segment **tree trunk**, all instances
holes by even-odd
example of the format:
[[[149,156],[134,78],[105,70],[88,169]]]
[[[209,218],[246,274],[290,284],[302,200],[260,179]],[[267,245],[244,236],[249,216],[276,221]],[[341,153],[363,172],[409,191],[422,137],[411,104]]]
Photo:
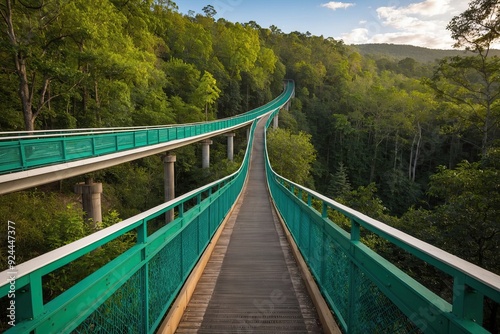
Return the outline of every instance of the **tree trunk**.
[[[412,142],[410,156],[409,164],[408,169],[408,177],[410,181],[412,178],[412,170],[413,164],[414,148],[416,140],[417,134],[415,134]]]
[[[415,151],[415,156],[413,160],[412,178],[410,179],[413,181],[415,181],[416,177],[416,171],[419,154],[420,150],[422,135],[422,129],[419,123],[418,124],[418,138],[417,145]]]
[[[21,100],[24,122],[26,131],[34,131],[34,121],[32,109],[32,95],[30,92],[29,84],[26,66],[26,60],[21,51],[17,51],[14,57],[14,61],[16,69],[16,73],[19,79],[19,95]],[[19,44],[16,36],[12,19],[13,18],[12,5],[12,1],[7,0],[5,4],[5,16],[4,18],[7,25],[7,33],[10,43],[13,48],[18,49]]]
[[[27,77],[25,61],[20,54],[16,60],[16,64],[19,80],[19,95],[21,100],[24,119],[25,126],[25,130],[30,132],[34,131],[34,120],[32,108],[32,98]]]
[[[396,134],[395,145],[394,151],[394,155],[393,170],[396,171],[397,165],[397,160],[399,148],[398,146],[399,144],[398,138],[399,140],[399,134],[397,130]]]
[[[94,82],[95,95],[96,109],[95,111],[97,124],[99,128],[100,127],[102,126],[102,122],[100,113],[100,109],[101,105],[99,96],[98,87],[98,83],[96,79]]]

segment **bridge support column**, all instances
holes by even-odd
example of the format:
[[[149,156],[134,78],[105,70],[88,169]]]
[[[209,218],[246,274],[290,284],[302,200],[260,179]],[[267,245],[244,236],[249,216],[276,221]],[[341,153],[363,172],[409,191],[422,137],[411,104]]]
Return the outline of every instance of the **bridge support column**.
[[[229,161],[233,161],[234,159],[234,141],[235,133],[229,133],[224,135],[227,137],[227,156]]]
[[[175,170],[174,166],[176,161],[176,155],[171,154],[167,153],[167,154],[163,156],[164,172],[164,187],[165,203],[175,198]],[[174,220],[174,210],[172,209],[165,213],[165,220],[166,224]]]
[[[278,113],[274,116],[273,121],[273,127],[274,129],[278,128]]]
[[[202,147],[202,168],[205,169],[209,168],[210,164],[210,146],[213,142],[212,140],[208,139],[201,141]]]
[[[102,183],[94,183],[92,178],[87,178],[84,183],[80,183],[75,185],[74,190],[76,194],[82,195],[82,204],[83,210],[86,214],[86,222],[92,222],[94,228],[97,222],[102,222],[101,193],[102,195]]]

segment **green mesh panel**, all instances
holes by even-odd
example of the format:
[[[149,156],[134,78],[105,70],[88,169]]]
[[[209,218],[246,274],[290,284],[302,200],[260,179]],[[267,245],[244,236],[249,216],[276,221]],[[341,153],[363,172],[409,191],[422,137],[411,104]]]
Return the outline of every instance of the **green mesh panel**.
[[[74,330],[74,333],[138,333],[144,332],[143,328],[145,321],[144,317],[145,313],[144,307],[145,299],[143,295],[145,288],[145,284],[143,274],[145,270],[141,269],[131,276],[127,282],[112,295],[100,306],[83,322]]]
[[[158,141],[159,135],[157,131],[148,131],[148,142],[149,144],[153,144],[158,143]]]
[[[309,232],[310,220],[308,216],[306,215],[301,215],[300,224],[300,242],[301,250],[304,255],[308,255],[309,253]]]
[[[209,210],[209,217],[210,217],[209,221],[210,231],[210,235],[212,235],[215,233],[218,222],[217,219],[217,209],[213,207],[210,207]]]
[[[310,237],[311,247],[309,257],[309,265],[312,271],[318,275],[320,275],[322,266],[323,259],[322,252],[322,244],[323,240],[321,228],[317,224],[312,224],[310,231]]]
[[[133,148],[134,146],[134,134],[132,133],[124,133],[126,134],[121,134],[117,135],[118,148],[123,149]]]
[[[133,136],[135,136],[134,140],[136,144],[136,146],[143,146],[147,145],[147,135],[143,130],[142,132],[138,132]]]
[[[199,219],[198,229],[200,238],[199,237],[199,242],[198,246],[200,250],[203,250],[206,246],[210,237],[209,227],[208,212],[206,209],[200,216]]]
[[[190,271],[198,258],[199,253],[198,250],[198,229],[199,217],[193,221],[183,230],[182,235],[182,264],[183,276],[185,277]]]
[[[293,212],[294,216],[293,214],[292,226],[294,233],[294,235],[298,236],[300,232],[300,225],[302,212],[298,206],[297,207],[293,207],[292,210],[295,209]]]
[[[116,140],[114,136],[99,136],[101,137],[96,137],[94,140],[95,144],[95,148],[96,152],[101,153],[99,154],[112,152],[116,151]]]
[[[48,142],[46,143],[30,144],[25,146],[25,157],[29,166],[32,161],[42,160],[47,163],[50,163],[54,161],[58,161],[62,156],[62,142]]]
[[[161,316],[165,306],[169,300],[173,298],[177,288],[182,281],[181,262],[181,246],[180,237],[178,236],[170,242],[149,261],[149,307],[150,311],[149,326],[151,327],[158,317]]]
[[[74,159],[79,158],[83,156],[87,156],[92,154],[92,139],[90,138],[84,138],[82,139],[74,140],[70,140],[66,142],[66,158],[70,159]]]
[[[398,307],[391,302],[367,277],[359,268],[355,268],[354,282],[354,299],[352,302],[354,306],[354,313],[355,319],[351,320],[352,333],[422,333],[419,329],[400,311]]]
[[[347,256],[341,248],[337,246],[329,239],[328,240],[325,246],[324,277],[325,275],[323,287],[325,292],[331,300],[335,302],[335,305],[340,313],[341,317],[346,318],[348,311],[349,283],[349,270],[350,262]]]
[[[21,161],[20,150],[18,147],[4,147],[0,146],[1,153],[0,154],[0,168],[5,169],[13,168],[11,169],[13,169],[21,167],[23,165],[18,161]]]

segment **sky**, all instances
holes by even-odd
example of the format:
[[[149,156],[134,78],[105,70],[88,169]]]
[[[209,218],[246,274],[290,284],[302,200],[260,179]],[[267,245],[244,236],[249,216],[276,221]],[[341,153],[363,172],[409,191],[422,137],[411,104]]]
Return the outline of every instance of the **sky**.
[[[341,39],[347,44],[383,43],[406,44],[437,49],[452,49],[454,43],[446,26],[453,17],[461,13],[468,8],[468,0],[350,0],[345,2],[308,0],[174,0],[180,12],[187,15],[190,10],[197,14],[203,13],[202,9],[208,5],[212,5],[217,12],[215,19],[222,18],[232,22],[246,23],[253,20],[262,27],[267,29],[273,24],[286,33],[297,31],[304,33],[309,32],[315,36],[332,37],[337,40]]]

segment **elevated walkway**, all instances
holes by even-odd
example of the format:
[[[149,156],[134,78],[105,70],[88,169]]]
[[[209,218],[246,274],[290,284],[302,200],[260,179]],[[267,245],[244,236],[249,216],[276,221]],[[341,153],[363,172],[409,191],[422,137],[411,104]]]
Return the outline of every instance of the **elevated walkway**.
[[[248,182],[236,208],[220,239],[189,304],[176,333],[322,333],[318,317],[304,284],[270,200],[266,185],[263,134],[265,120],[261,120],[256,129]]]

